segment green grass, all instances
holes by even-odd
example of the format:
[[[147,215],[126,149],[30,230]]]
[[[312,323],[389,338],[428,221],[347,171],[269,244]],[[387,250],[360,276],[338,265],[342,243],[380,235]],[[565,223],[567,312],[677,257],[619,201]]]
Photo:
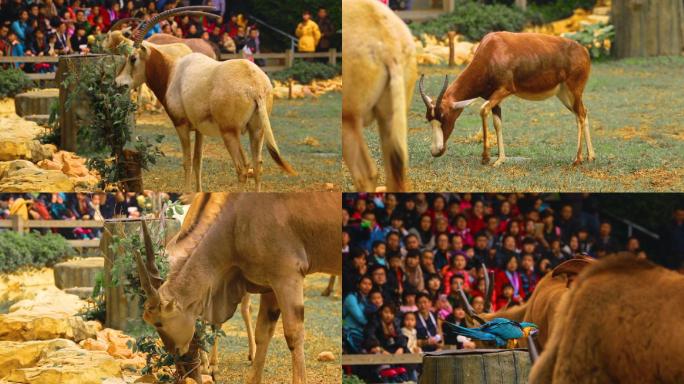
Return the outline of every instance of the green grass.
[[[322,297],[321,293],[327,285],[329,276],[322,274],[315,274],[307,277],[305,281],[305,354],[307,383],[338,383],[341,377],[340,358],[341,352],[341,302],[338,296]],[[238,310],[233,318],[222,326],[227,336],[221,339],[219,347],[219,372],[216,378],[218,383],[233,383],[244,382],[250,366],[247,359],[248,345],[244,322]],[[283,335],[282,321],[279,320],[268,350],[263,379],[263,383],[289,383],[292,379],[292,364],[291,355]],[[339,359],[331,362],[318,362],[316,359],[319,353],[325,351],[331,351]],[[258,310],[259,295],[252,295],[252,319],[255,327]]]
[[[584,95],[597,161],[576,167],[571,165],[576,149],[576,125],[574,116],[555,97],[541,102],[533,102],[510,97],[502,103],[503,135],[508,161],[498,168],[481,165],[482,142],[481,120],[478,113],[482,100],[470,106],[459,119],[448,143],[447,152],[440,158],[432,158],[429,148],[431,132],[425,118],[425,107],[416,88],[409,114],[409,144],[410,162],[409,175],[414,190],[419,191],[573,191],[681,191],[684,187],[684,134],[682,127],[684,113],[680,96],[684,87],[684,57],[669,58],[634,59],[593,63],[591,76]],[[426,74],[426,92],[435,97],[446,73],[452,81],[463,68],[453,69],[442,67],[420,67],[418,72]],[[374,126],[364,132],[381,175],[380,185],[384,185],[384,174],[378,142],[377,130]],[[344,190],[353,190],[348,168],[343,166]],[[493,163],[498,153],[495,138],[491,143],[490,155]],[[489,123],[490,137],[495,132],[490,119]]]
[[[294,176],[287,176],[270,157],[265,147],[262,153],[264,160],[262,180],[262,191],[275,191],[279,192],[309,190],[326,190],[325,183],[332,183],[339,191],[341,154],[340,133],[341,95],[338,91],[323,95],[317,99],[275,100],[271,121],[277,143],[284,159],[292,164],[300,175]],[[165,135],[163,147],[165,155],[143,175],[144,188],[149,190],[182,191],[184,180],[182,165],[182,154],[179,139],[172,124],[167,118],[160,116],[153,118],[144,116],[139,118],[134,135],[151,137],[160,133]],[[239,186],[232,161],[221,139],[217,137],[205,137],[204,144],[203,175],[203,191],[238,191]],[[248,134],[241,136],[243,148],[250,159]],[[254,189],[254,180],[249,179],[245,190],[250,191]],[[304,141],[311,137],[314,141]]]

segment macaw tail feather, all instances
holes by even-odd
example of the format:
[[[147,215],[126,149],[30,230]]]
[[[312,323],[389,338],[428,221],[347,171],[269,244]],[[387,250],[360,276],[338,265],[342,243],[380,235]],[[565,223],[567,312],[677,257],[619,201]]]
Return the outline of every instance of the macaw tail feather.
[[[497,345],[504,344],[505,346],[505,341],[494,335],[483,331],[479,329],[463,327],[449,322],[443,322],[443,329],[446,342],[452,344],[456,344],[452,342],[448,342],[451,340],[456,341],[456,336],[460,335],[468,337],[472,339],[478,340],[489,341],[495,341]]]

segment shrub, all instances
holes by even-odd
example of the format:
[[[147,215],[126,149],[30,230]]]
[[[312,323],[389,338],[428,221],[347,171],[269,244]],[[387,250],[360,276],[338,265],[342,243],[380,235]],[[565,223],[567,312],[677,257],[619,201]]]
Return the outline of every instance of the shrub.
[[[280,81],[287,81],[291,79],[295,80],[302,84],[309,84],[315,79],[321,80],[325,79],[329,79],[339,75],[341,72],[340,66],[335,66],[328,64],[317,62],[310,62],[298,60],[294,62],[292,67],[272,74],[272,79]]]
[[[615,34],[613,26],[602,23],[597,24],[583,26],[578,32],[565,34],[564,36],[578,42],[587,48],[589,51],[591,58],[599,60],[610,56],[610,51]]]
[[[520,9],[499,4],[489,5],[484,5],[470,1],[459,1],[456,5],[454,12],[442,15],[435,19],[421,24],[413,23],[410,27],[414,35],[419,36],[424,33],[441,37],[450,31],[455,31],[472,41],[479,41],[488,33],[496,31],[507,31],[516,32],[521,31],[528,21],[528,15]]]
[[[541,22],[546,23],[566,18],[572,16],[575,9],[580,8],[587,9],[592,9],[596,3],[595,0],[553,0],[555,1],[545,2],[538,1],[533,3],[528,6],[528,11],[531,14],[535,14],[540,16]]]
[[[35,85],[22,70],[17,68],[12,68],[8,69],[0,69],[0,98],[11,97],[15,96],[15,95],[31,88]]]
[[[30,267],[39,268],[52,265],[64,258],[70,249],[69,245],[63,237],[59,235],[50,233],[43,235],[34,232],[26,233],[20,233],[13,231],[4,231],[0,233],[0,244],[4,244],[0,249],[0,272],[5,273],[13,272],[23,267]]]

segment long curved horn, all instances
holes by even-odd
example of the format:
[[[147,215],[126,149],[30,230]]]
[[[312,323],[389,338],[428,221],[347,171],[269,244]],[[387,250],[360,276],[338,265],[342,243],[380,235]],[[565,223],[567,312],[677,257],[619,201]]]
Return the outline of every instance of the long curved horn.
[[[145,247],[146,257],[146,270],[148,273],[148,277],[152,286],[156,289],[160,287],[164,280],[160,277],[159,271],[156,265],[155,258],[154,250],[151,238],[149,234],[149,230],[147,226],[146,221],[142,220],[142,229]]]
[[[466,295],[464,291],[463,292],[462,284],[459,284],[458,290],[460,294],[462,300],[464,304],[466,313],[472,318],[476,320],[481,324],[483,324],[486,322],[483,319],[476,315],[474,309],[468,300]]]
[[[528,350],[530,358],[532,365],[539,359],[540,349],[537,343],[538,330],[535,329],[531,331],[527,338],[528,342]]]
[[[431,109],[433,106],[432,101],[429,96],[426,95],[423,88],[424,78],[424,74],[421,74],[420,80],[419,83],[419,91],[422,99],[428,109]]]
[[[135,30],[134,47],[139,47],[148,31],[156,24],[165,19],[183,14],[194,15],[199,15],[218,18],[221,17],[217,14],[208,13],[202,11],[217,11],[217,9],[211,6],[188,6],[184,7],[174,8],[163,12],[152,18],[148,22],[144,22]]]
[[[490,279],[489,272],[484,263],[482,263],[482,267],[484,272],[485,288],[485,293],[484,312],[490,312],[491,308],[491,299],[493,288],[493,279]]]
[[[148,303],[153,307],[159,305],[160,301],[159,295],[157,291],[152,284],[148,272],[142,259],[142,255],[140,254],[139,250],[135,249],[133,251],[137,267],[141,285],[146,294]]]
[[[449,82],[448,79],[448,75],[445,75],[445,80],[442,88],[437,99],[435,106],[435,113],[436,117],[441,115],[441,111],[440,110],[443,97],[448,87]]]
[[[142,19],[135,17],[128,17],[130,18],[125,18],[117,20],[110,28],[109,31],[112,31],[120,29],[123,24],[126,24],[134,21],[138,23],[139,26],[143,21]]]

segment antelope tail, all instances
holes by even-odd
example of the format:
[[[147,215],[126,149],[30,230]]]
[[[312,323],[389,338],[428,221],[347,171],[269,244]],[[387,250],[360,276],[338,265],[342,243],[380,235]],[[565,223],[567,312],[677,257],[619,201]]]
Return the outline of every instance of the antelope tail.
[[[290,164],[283,160],[274,137],[269,118],[267,109],[265,104],[263,98],[258,98],[256,102],[257,106],[257,112],[259,115],[259,119],[263,128],[266,142],[266,146],[270,155],[277,164],[287,173],[291,175],[297,175],[297,172],[292,168]]]

